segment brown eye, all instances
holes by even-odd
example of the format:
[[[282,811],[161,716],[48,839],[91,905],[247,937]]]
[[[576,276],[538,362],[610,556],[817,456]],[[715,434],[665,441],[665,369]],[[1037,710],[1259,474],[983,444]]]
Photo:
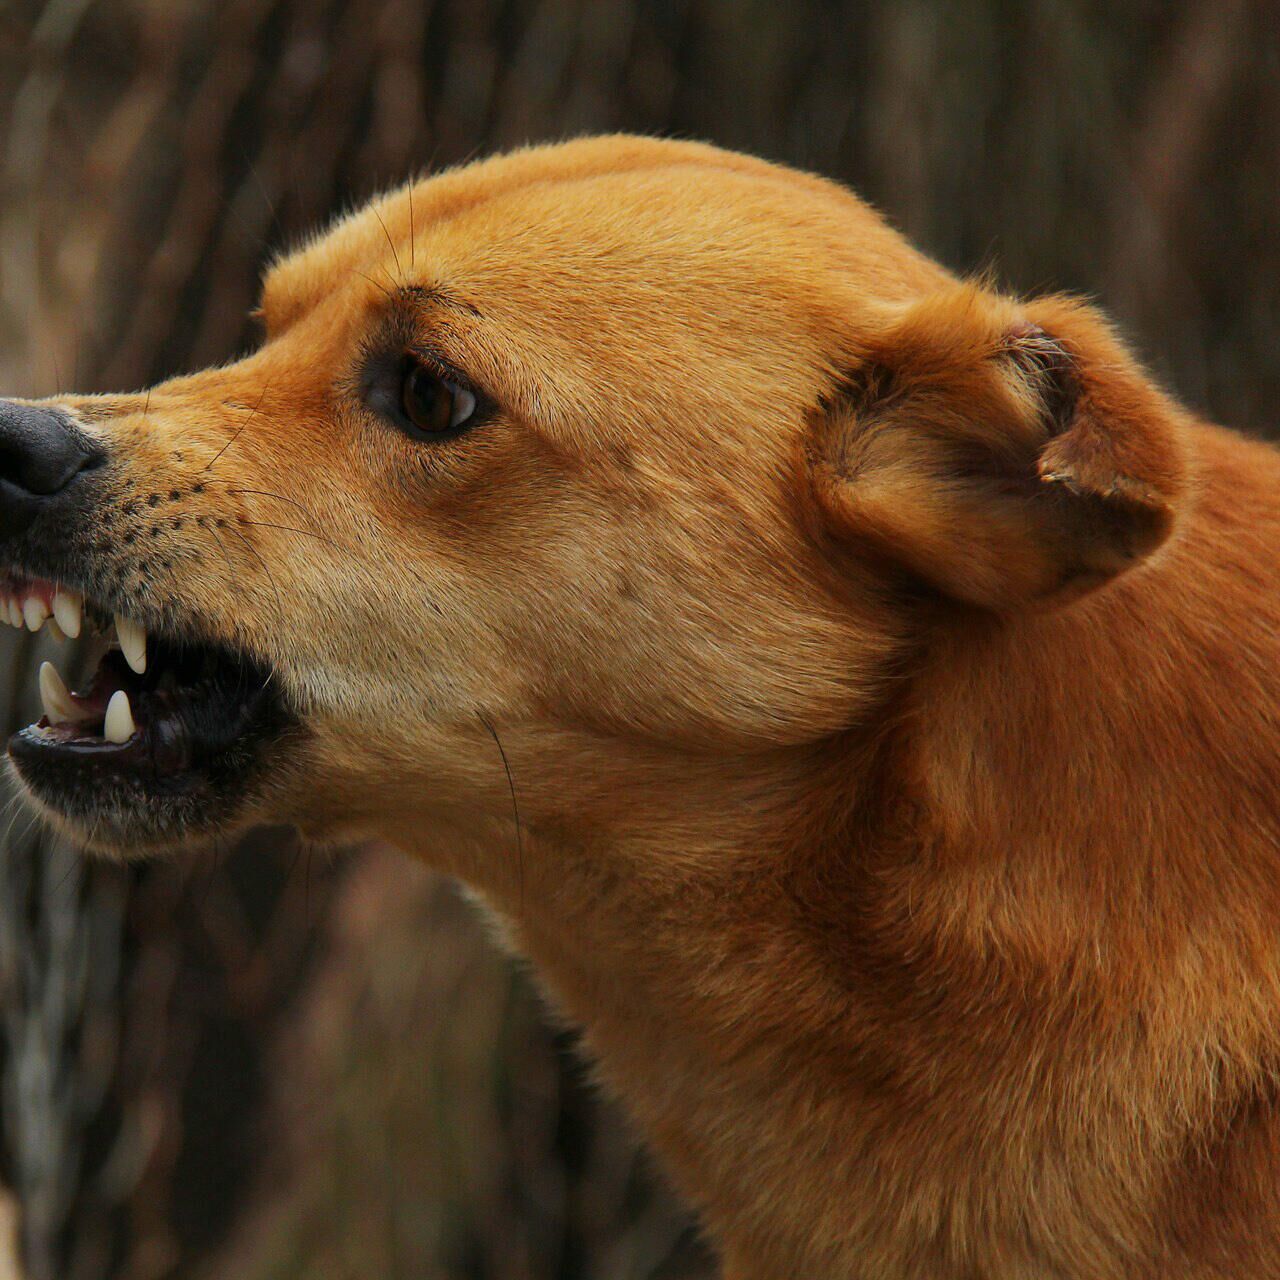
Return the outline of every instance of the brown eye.
[[[456,383],[440,377],[415,361],[409,364],[404,372],[401,391],[401,407],[409,422],[425,436],[438,436],[458,431],[465,426],[476,410],[476,397],[470,390]]]

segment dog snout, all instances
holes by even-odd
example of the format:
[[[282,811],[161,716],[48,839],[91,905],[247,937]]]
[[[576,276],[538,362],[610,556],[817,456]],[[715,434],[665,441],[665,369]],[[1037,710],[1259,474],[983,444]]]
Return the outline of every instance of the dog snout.
[[[106,452],[80,430],[64,411],[55,407],[0,400],[0,534],[11,537],[23,532],[49,504],[68,491],[79,474],[100,467],[106,460]]]

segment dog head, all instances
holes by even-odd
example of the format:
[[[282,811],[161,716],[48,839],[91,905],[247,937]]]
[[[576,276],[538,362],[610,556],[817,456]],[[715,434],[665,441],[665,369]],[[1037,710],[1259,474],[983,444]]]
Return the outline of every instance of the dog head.
[[[1185,483],[1175,415],[1089,309],[1056,298],[1026,305],[950,279],[847,192],[821,180],[703,146],[607,137],[518,153],[437,176],[380,199],[274,265],[263,284],[261,348],[234,364],[175,379],[138,395],[6,404],[0,414],[1,548],[11,615],[38,626],[50,610],[73,632],[84,617],[119,638],[78,695],[45,673],[46,718],[16,735],[9,749],[19,777],[42,811],[104,849],[137,850],[210,835],[263,819],[294,820],[315,836],[402,830],[507,803],[494,743],[515,738],[547,762],[545,805],[572,812],[576,774],[557,755],[572,740],[607,760],[612,744],[722,758],[813,742],[873,718],[903,660],[949,612],[1001,613],[1065,602],[1142,560],[1169,534]],[[527,803],[539,805],[537,773],[521,778]]]

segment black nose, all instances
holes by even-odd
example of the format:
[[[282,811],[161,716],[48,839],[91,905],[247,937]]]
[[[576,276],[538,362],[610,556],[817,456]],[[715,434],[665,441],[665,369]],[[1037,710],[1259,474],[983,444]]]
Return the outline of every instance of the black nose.
[[[11,401],[0,401],[0,507],[3,511],[3,523],[10,532],[15,524],[25,524],[41,505],[31,500],[59,494],[82,472],[107,460],[105,452],[79,431],[63,411],[40,404],[18,404]]]

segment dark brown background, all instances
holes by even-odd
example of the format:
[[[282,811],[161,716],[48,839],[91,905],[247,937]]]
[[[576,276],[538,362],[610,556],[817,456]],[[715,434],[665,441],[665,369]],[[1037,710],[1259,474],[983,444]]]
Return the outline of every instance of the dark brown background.
[[[1265,0],[922,0],[860,5],[801,0],[421,0],[10,0],[0,8],[0,385],[13,394],[128,388],[230,356],[252,339],[246,319],[263,259],[337,211],[411,174],[524,140],[619,128],[701,137],[813,168],[853,183],[914,238],[957,269],[988,267],[1021,291],[1065,287],[1098,295],[1165,381],[1205,414],[1262,433],[1280,423],[1280,208],[1280,6]],[[126,869],[87,865],[15,814],[0,862],[1,1272],[40,1280],[406,1277],[559,1280],[705,1276],[709,1260],[686,1221],[568,1053],[571,1037],[547,1029],[525,977],[495,954],[452,889],[385,851],[322,860],[275,832],[218,858]],[[29,677],[48,642],[22,638],[1,649],[10,722],[33,711]]]

